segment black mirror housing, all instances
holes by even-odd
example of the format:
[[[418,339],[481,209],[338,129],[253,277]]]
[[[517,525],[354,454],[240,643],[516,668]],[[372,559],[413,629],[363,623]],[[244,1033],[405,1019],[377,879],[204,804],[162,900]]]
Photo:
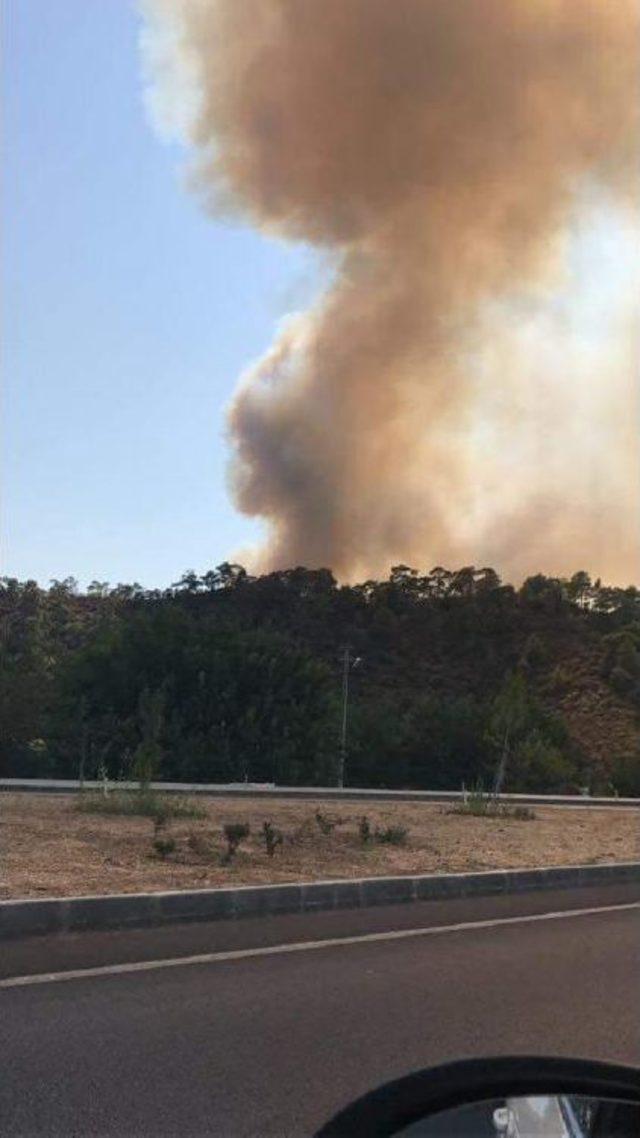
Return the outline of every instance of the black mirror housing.
[[[591,1060],[537,1056],[518,1056],[465,1060],[415,1072],[373,1090],[338,1113],[317,1132],[315,1138],[390,1138],[412,1124],[438,1114],[491,1100],[543,1096],[582,1096],[612,1103],[621,1101],[640,1108],[640,1073],[634,1068]]]

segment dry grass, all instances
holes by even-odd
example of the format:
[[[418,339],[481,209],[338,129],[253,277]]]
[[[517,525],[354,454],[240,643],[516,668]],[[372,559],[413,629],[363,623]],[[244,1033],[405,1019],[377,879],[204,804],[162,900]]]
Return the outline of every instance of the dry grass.
[[[153,854],[153,826],[149,818],[84,815],[73,810],[73,795],[1,794],[0,799],[0,896],[16,898],[215,887],[221,885],[284,882],[354,876],[424,873],[632,860],[640,857],[640,822],[637,811],[536,808],[536,821],[466,817],[446,813],[443,806],[419,803],[347,804],[205,798],[206,820],[177,820],[169,826],[178,850],[164,861]],[[360,845],[357,822],[365,811],[375,828],[401,824],[410,830],[407,846]],[[228,822],[249,822],[252,834],[231,866],[221,865],[219,855],[224,847],[222,828]],[[260,831],[266,819],[283,831],[287,839],[272,859],[267,857]],[[318,808],[343,822],[329,835],[322,835],[313,818]]]

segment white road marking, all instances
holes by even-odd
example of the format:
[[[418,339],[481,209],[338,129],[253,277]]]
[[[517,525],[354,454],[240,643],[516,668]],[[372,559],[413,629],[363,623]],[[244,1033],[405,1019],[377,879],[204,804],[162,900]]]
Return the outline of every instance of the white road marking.
[[[640,908],[640,901],[614,905],[483,920],[456,924],[389,931],[311,941],[297,942],[272,946],[216,952],[183,957],[135,962],[0,979],[0,989],[34,986],[42,984],[120,975],[193,965],[204,965],[255,958],[379,942],[387,942],[419,937],[431,936],[552,920],[560,920],[636,909]]]

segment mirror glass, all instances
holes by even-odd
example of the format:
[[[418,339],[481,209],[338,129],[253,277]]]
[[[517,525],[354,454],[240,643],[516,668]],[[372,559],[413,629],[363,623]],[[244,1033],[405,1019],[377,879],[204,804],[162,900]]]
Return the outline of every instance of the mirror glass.
[[[397,1132],[399,1138],[627,1138],[640,1137],[640,1108],[637,1104],[566,1095],[555,1095],[500,1099],[477,1103],[453,1110],[430,1115]]]

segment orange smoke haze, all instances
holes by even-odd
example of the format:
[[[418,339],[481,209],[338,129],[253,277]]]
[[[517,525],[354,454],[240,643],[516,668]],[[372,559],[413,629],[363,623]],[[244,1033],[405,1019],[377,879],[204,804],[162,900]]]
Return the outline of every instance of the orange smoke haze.
[[[154,110],[196,150],[192,183],[209,211],[247,218],[262,231],[331,251],[334,270],[326,292],[310,311],[291,316],[264,357],[242,377],[229,413],[233,495],[242,512],[267,520],[269,536],[253,567],[329,566],[348,579],[383,573],[392,564],[493,564],[513,579],[533,571],[567,573],[584,566],[612,581],[628,582],[638,567],[637,391],[633,369],[639,340],[631,303],[623,305],[603,349],[584,349],[550,302],[566,284],[569,237],[597,199],[628,221],[638,187],[638,4],[632,0],[147,0],[145,39]]]

